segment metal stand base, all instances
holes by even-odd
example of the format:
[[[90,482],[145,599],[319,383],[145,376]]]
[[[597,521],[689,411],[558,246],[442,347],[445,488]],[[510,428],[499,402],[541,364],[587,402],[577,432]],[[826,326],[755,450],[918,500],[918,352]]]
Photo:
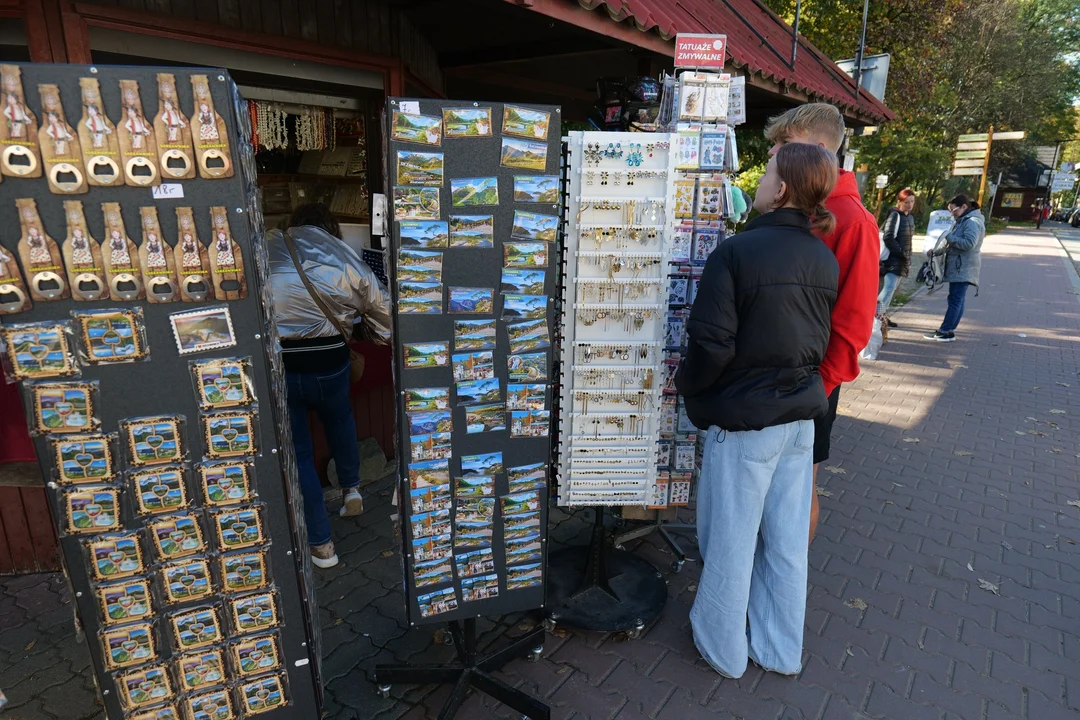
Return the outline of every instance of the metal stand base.
[[[696,524],[686,523],[666,522],[660,519],[658,512],[656,520],[636,527],[614,537],[615,548],[621,550],[623,545],[627,542],[644,537],[656,531],[672,551],[676,558],[670,565],[671,570],[676,573],[680,572],[687,558],[685,552],[677,540],[670,534],[669,529],[686,530],[696,531]]]
[[[661,573],[647,561],[622,550],[607,547],[602,508],[597,508],[591,543],[587,548],[569,548],[551,555],[548,567],[548,630],[560,624],[579,629],[610,632],[626,631],[630,637],[637,637],[648,622],[659,615],[667,600],[667,586]]]
[[[449,720],[455,716],[471,688],[475,688],[522,714],[523,720],[550,720],[550,708],[538,700],[494,677],[491,673],[500,669],[513,659],[524,656],[535,662],[542,652],[545,633],[544,628],[537,628],[509,645],[482,658],[478,658],[476,648],[476,620],[467,618],[464,623],[452,622],[447,626],[457,650],[458,662],[445,665],[430,664],[388,665],[377,665],[375,676],[380,691],[385,697],[393,684],[427,685],[434,684],[449,684],[454,686],[438,716],[438,720]]]

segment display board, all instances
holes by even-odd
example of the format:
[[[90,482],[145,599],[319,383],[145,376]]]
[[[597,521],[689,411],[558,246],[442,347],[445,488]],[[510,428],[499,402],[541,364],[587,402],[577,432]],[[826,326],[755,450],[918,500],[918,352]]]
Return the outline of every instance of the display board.
[[[394,234],[390,260],[395,323],[396,384],[399,391],[398,426],[406,590],[410,623],[418,624],[494,615],[543,606],[552,397],[552,333],[556,330],[557,250],[561,211],[560,178],[560,108],[452,101],[391,99],[387,110],[388,175],[393,185]]]
[[[0,320],[6,375],[20,382],[60,538],[63,561],[108,717],[140,720],[319,717],[318,658],[310,567],[289,434],[283,374],[270,305],[267,260],[245,109],[228,74],[215,69],[27,65],[0,67],[5,111],[0,126],[0,222],[1,227]]]

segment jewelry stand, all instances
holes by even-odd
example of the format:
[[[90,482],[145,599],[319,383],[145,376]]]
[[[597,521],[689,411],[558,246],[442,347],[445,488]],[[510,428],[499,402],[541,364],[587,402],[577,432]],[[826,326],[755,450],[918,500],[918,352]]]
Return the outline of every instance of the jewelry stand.
[[[587,547],[572,547],[553,554],[548,564],[548,615],[546,626],[550,632],[558,623],[582,630],[613,632],[625,631],[629,637],[636,639],[647,623],[659,615],[667,600],[667,585],[661,573],[647,561],[623,550],[609,547],[604,522],[604,508],[597,505],[591,541]]]
[[[476,646],[476,619],[466,619],[462,622],[454,621],[448,623],[448,630],[453,640],[458,656],[457,662],[443,665],[433,664],[377,665],[375,676],[380,693],[386,698],[393,684],[408,684],[412,685],[447,684],[453,685],[451,692],[438,716],[438,720],[449,720],[455,716],[471,688],[481,691],[532,720],[550,720],[550,708],[538,700],[494,677],[491,672],[502,669],[510,660],[527,655],[532,663],[537,661],[543,649],[545,631],[543,627],[537,628],[503,648],[483,657],[478,657]]]

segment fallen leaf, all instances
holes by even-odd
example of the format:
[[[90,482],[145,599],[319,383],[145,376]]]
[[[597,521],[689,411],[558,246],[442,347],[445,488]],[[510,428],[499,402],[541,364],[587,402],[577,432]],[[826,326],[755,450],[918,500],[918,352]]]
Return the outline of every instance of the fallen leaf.
[[[335,621],[334,626],[344,624],[344,622],[345,622],[343,618],[337,618]]]
[[[1051,448],[1050,451],[1051,452],[1055,454],[1061,454],[1063,449],[1059,448]]]
[[[1027,435],[1027,433],[1023,431],[1013,431],[1018,435],[1023,436]]]
[[[35,640],[31,640],[24,648],[23,652],[29,652],[36,644],[36,638]]]
[[[837,466],[825,466],[824,469],[829,472],[835,474],[847,474],[847,472],[844,468]]]
[[[1048,411],[1050,414],[1059,415],[1065,415],[1066,411],[1065,410],[1057,409],[1051,409]]]
[[[1070,500],[1065,503],[1068,505],[1080,508],[1080,501],[1074,500]]]
[[[1033,390],[1037,390],[1040,389],[1040,386],[1033,386]]]
[[[973,413],[969,412],[965,412],[965,416],[972,417],[973,415]]]
[[[908,443],[919,443],[921,439],[917,438],[911,437],[905,437],[907,438],[903,438],[903,442]]]
[[[906,487],[905,485],[894,481],[892,484],[895,487]]]
[[[1055,384],[1062,387],[1071,387],[1071,384],[1058,381]]]
[[[557,670],[555,673],[560,675],[570,671],[571,667],[564,665]]]
[[[850,647],[847,647],[845,650],[846,654],[854,658],[854,654]]]
[[[888,500],[884,501],[885,504],[893,505],[895,504],[894,501]]]
[[[1003,541],[1000,543],[1003,548],[1007,550],[1013,550],[1013,546],[1007,542]]]
[[[973,456],[972,452],[961,450],[957,450],[953,451],[954,456],[966,457]]]
[[[1037,418],[1029,416],[1024,419],[1034,422],[1039,422]]]
[[[866,602],[860,598],[853,598],[845,601],[844,605],[850,608],[856,609],[861,611],[866,610],[868,606]]]
[[[687,587],[687,589],[691,592],[696,592],[698,588],[697,584],[692,584]]]
[[[980,588],[991,592],[996,595],[1000,595],[998,586],[988,581],[983,579],[979,579],[978,582]]]
[[[385,558],[388,558],[393,556],[393,551],[391,550],[385,550],[381,552],[381,556]]]
[[[820,487],[817,487],[816,490],[817,495],[823,497],[833,497],[833,493]]]
[[[952,367],[959,369],[962,368],[967,370],[968,366],[964,364],[957,364]]]
[[[1036,430],[1032,430],[1027,433],[1034,436],[1047,437],[1048,437],[1048,434],[1044,432]]]
[[[973,567],[971,563],[967,563],[967,566],[966,566],[969,571],[974,572],[974,571]]]
[[[1055,422],[1051,421],[1048,421],[1045,423],[1053,429],[1059,429],[1059,425]]]
[[[924,643],[921,639],[917,641],[917,645],[920,650],[924,649]]]

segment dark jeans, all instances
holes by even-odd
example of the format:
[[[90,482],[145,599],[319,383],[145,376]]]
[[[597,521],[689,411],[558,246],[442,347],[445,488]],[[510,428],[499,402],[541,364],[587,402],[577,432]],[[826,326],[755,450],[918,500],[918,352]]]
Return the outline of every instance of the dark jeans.
[[[943,333],[953,332],[959,324],[964,311],[967,291],[969,287],[969,283],[963,282],[949,282],[948,307],[942,324],[939,330]]]
[[[339,483],[344,490],[359,487],[359,454],[355,421],[349,401],[350,367],[348,362],[340,369],[326,373],[303,373],[287,372],[288,403],[300,485],[302,491],[309,544],[318,545],[331,541],[331,530],[320,481],[314,463],[314,447],[309,425],[309,409],[315,409],[323,425],[325,433],[336,467]]]

